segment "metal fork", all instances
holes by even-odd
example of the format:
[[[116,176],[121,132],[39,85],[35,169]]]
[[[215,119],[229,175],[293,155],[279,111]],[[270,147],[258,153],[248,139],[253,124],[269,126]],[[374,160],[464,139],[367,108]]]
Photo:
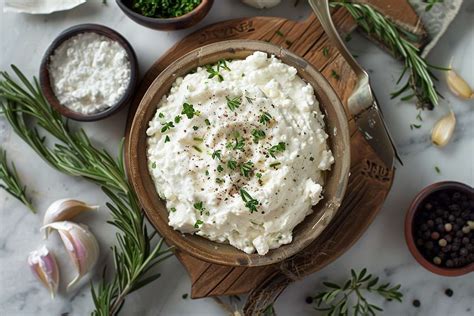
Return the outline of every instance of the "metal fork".
[[[348,107],[355,120],[359,130],[361,131],[367,141],[379,156],[388,168],[392,168],[395,156],[402,164],[393,141],[384,122],[383,117],[371,88],[368,74],[359,64],[345,46],[336,29],[331,18],[329,4],[328,0],[308,0],[310,5],[318,18],[326,34],[342,56],[350,66],[356,75],[357,79],[356,85],[352,94],[348,99]]]

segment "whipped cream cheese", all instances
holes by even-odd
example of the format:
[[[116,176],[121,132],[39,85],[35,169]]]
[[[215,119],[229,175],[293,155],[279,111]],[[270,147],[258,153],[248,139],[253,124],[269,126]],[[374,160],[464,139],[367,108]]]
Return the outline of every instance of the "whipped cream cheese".
[[[262,52],[256,52],[243,60],[221,61],[217,64],[199,68],[183,77],[176,79],[168,95],[159,102],[156,114],[149,124],[147,135],[148,148],[147,153],[149,170],[160,196],[165,199],[169,215],[169,225],[182,232],[196,234],[217,242],[228,243],[244,252],[264,255],[270,250],[291,242],[293,228],[312,212],[312,206],[317,204],[323,197],[324,171],[329,170],[334,159],[326,141],[328,137],[324,129],[324,119],[312,87],[299,77],[295,68],[285,64],[277,58]]]

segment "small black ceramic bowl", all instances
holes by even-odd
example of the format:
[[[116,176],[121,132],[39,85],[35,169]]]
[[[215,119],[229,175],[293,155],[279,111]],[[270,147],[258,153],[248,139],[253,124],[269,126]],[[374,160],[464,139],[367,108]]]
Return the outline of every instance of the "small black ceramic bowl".
[[[207,15],[213,4],[214,0],[202,0],[200,4],[191,11],[181,16],[170,18],[156,18],[144,16],[132,10],[133,0],[116,0],[116,2],[122,11],[131,19],[137,23],[146,27],[158,30],[175,30],[188,28],[198,23]]]
[[[46,51],[41,62],[39,78],[42,91],[49,104],[63,116],[79,121],[96,121],[107,117],[117,112],[131,101],[137,84],[138,76],[138,65],[136,55],[130,43],[119,33],[107,27],[96,24],[80,24],[67,29],[61,33],[50,45]],[[49,70],[49,66],[50,58],[58,47],[67,40],[79,34],[91,32],[96,33],[106,37],[120,44],[126,51],[130,65],[130,80],[127,89],[118,102],[114,105],[108,108],[93,114],[84,114],[73,110],[61,104],[57,98],[51,85],[51,80]]]

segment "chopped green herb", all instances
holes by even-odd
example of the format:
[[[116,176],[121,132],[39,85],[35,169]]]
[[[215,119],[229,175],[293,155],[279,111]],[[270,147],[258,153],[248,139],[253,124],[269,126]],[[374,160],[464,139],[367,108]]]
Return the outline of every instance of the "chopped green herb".
[[[164,114],[160,112],[158,115],[159,118],[164,118]]]
[[[246,176],[244,177],[249,177],[249,176],[251,173],[254,166],[253,162],[249,161],[249,162],[244,163],[240,165],[240,171],[241,175]]]
[[[209,65],[207,65],[206,68],[206,70],[209,74],[208,79],[213,79],[211,78],[217,77],[219,82],[225,81],[222,75],[216,70]]]
[[[171,213],[172,212],[176,212],[176,208],[175,207],[171,207],[173,208],[170,208]]]
[[[338,80],[340,79],[340,75],[334,70],[331,71],[331,76],[337,80]]]
[[[240,194],[243,201],[244,201],[245,205],[250,211],[252,213],[257,211],[257,207],[259,204],[259,202],[250,195],[247,191],[242,188],[240,190]]]
[[[187,299],[188,295],[187,293],[186,293],[182,295],[182,299]]]
[[[182,0],[178,1],[162,0],[135,0],[129,2],[133,4],[132,9],[136,12],[144,16],[154,18],[171,18],[178,17],[190,12],[196,8],[203,0]]]
[[[265,138],[266,135],[264,131],[258,129],[254,129],[251,134],[252,134],[254,143],[258,143],[261,139]]]
[[[164,141],[164,143],[170,142],[170,138],[167,134]]]
[[[237,162],[233,160],[229,160],[227,163],[227,167],[231,169],[231,170],[235,170],[237,167]]]
[[[161,132],[164,133],[174,127],[174,126],[173,122],[169,121],[171,122],[162,123],[163,127],[161,128]]]
[[[194,223],[194,228],[199,228],[200,226],[198,225],[202,225],[204,222],[201,220],[197,220],[195,224]]]
[[[203,202],[201,201],[199,202],[194,203],[194,205],[193,205],[196,210],[200,211],[201,216],[205,210],[204,205],[203,207]]]
[[[195,145],[191,146],[197,151],[202,153],[201,147],[200,149],[198,146],[193,146]]]
[[[183,109],[181,113],[182,114],[186,115],[189,118],[187,119],[191,119],[195,116],[193,115],[197,115],[195,109],[194,109],[192,104],[187,103],[183,103]]]
[[[417,129],[421,128],[421,125],[419,124],[410,124],[410,129],[413,130],[414,128]]]
[[[220,178],[216,178],[215,182],[216,180],[216,183],[220,184],[224,182],[225,181]]]
[[[241,136],[239,132],[235,132],[234,138],[235,144],[233,145],[233,149],[243,151],[244,149],[245,141],[243,137]]]
[[[210,126],[211,124],[209,120],[209,119],[206,118],[204,121],[207,126]]]
[[[205,172],[206,177],[207,176],[209,176],[209,171],[207,169]]]
[[[221,68],[227,70],[227,71],[231,71],[232,70],[228,67],[227,62],[225,59],[220,59],[217,63],[217,70],[218,72]]]
[[[216,158],[220,160],[221,160],[221,150],[215,150],[212,154],[212,156],[211,154],[212,159],[216,159]]]
[[[437,173],[440,174],[441,174],[441,171],[439,167],[437,166],[434,167],[434,168]]]
[[[328,57],[329,53],[329,49],[328,47],[324,47],[322,51],[323,55],[323,56]]]
[[[259,122],[262,124],[268,124],[272,118],[272,116],[267,112],[263,112],[259,119]]]
[[[227,105],[231,111],[235,111],[240,106],[242,101],[241,102],[241,97],[238,97],[230,98],[227,96],[226,95]]]
[[[425,9],[425,11],[430,11],[433,7],[434,5],[438,3],[442,3],[444,1],[442,0],[424,0],[423,2],[427,3],[427,5]]]
[[[217,166],[217,171],[220,172],[221,172],[225,169],[220,165]]]
[[[255,101],[255,98],[253,98],[246,96],[246,99],[248,103],[253,104],[253,101]]]
[[[256,176],[259,180],[262,176],[262,174],[260,173],[256,173]]]
[[[286,148],[286,144],[284,142],[280,142],[276,145],[272,146],[269,150],[269,155],[273,157],[274,158],[276,158],[275,155],[278,152],[283,152]]]
[[[419,111],[416,117],[417,120],[422,121],[423,121],[421,114],[421,111]]]
[[[174,118],[174,122],[177,124],[181,121],[181,117],[182,116],[178,115]]]
[[[154,170],[155,169],[157,165],[156,166],[156,162],[153,162],[151,166]]]
[[[275,30],[275,34],[279,36],[284,37],[284,34],[279,30],[277,30],[276,32]]]
[[[275,162],[273,163],[272,164],[271,162],[270,167],[276,169],[276,167],[277,167],[282,164],[279,162]]]
[[[204,139],[200,137],[193,137],[193,140],[198,142],[202,142]]]
[[[196,130],[195,131],[199,129],[199,128],[200,127],[196,126],[191,127],[194,129],[192,130]]]

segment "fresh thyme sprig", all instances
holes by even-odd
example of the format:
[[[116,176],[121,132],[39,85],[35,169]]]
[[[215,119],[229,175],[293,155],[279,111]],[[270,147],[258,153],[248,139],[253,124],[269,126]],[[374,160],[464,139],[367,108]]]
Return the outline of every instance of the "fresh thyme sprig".
[[[402,59],[404,63],[404,68],[397,82],[398,85],[408,71],[409,78],[398,91],[392,93],[392,99],[405,94],[401,99],[406,100],[417,97],[417,105],[419,108],[432,110],[438,103],[440,95],[435,86],[433,81],[437,80],[429,68],[444,70],[446,69],[433,66],[427,63],[425,59],[421,57],[419,49],[412,44],[403,36],[406,32],[373,8],[367,4],[362,4],[345,1],[331,1],[330,5],[333,7],[345,7],[362,29],[369,34],[374,35],[380,40],[390,47],[394,55]]]
[[[11,66],[23,85],[18,84],[5,72],[0,72],[0,108],[15,132],[46,161],[54,168],[69,175],[82,177],[100,185],[105,193],[112,200],[107,205],[111,211],[112,217],[109,223],[117,228],[117,245],[112,247],[115,269],[110,279],[104,273],[103,278],[97,287],[91,289],[95,309],[92,314],[101,316],[116,315],[122,307],[128,294],[151,282],[160,276],[156,273],[152,273],[151,269],[170,256],[170,249],[162,249],[162,239],[154,247],[152,243],[156,233],[149,233],[136,195],[127,182],[121,146],[118,160],[114,159],[109,153],[94,146],[83,130],[73,132],[60,114],[50,107],[42,94],[36,79],[31,84],[16,67]],[[48,136],[41,136],[38,127],[42,127]]]
[[[6,150],[5,150],[0,147],[0,187],[27,206],[34,214],[36,211],[33,207],[29,199],[26,195],[26,186],[22,185],[13,162],[11,163],[11,167],[9,167],[8,163]]]
[[[395,300],[401,302],[404,295],[399,291],[400,285],[393,286],[389,283],[379,284],[379,278],[367,273],[367,270],[365,269],[358,273],[351,269],[351,278],[342,285],[330,282],[322,282],[328,289],[317,294],[313,298],[316,310],[323,311],[327,313],[326,315],[349,315],[352,310],[352,315],[374,315],[383,309],[376,305],[369,302],[363,294],[366,292],[379,295],[389,301]]]

